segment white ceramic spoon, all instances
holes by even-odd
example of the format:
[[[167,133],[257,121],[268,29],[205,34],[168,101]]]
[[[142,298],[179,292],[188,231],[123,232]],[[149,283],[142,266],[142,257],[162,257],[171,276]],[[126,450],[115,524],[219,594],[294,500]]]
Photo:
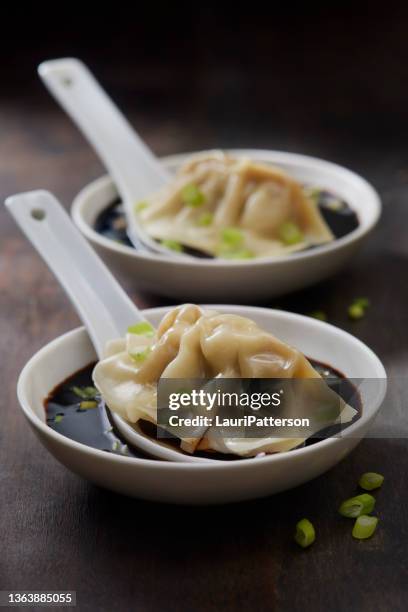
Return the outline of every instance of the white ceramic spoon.
[[[171,180],[172,176],[164,167],[138,135],[124,116],[99,84],[90,71],[82,62],[74,58],[66,58],[43,62],[38,68],[38,73],[49,90],[88,140],[101,159],[113,178],[123,202],[126,218],[129,238],[136,248],[159,253],[174,257],[192,257],[188,255],[167,249],[149,237],[138,222],[135,207],[136,203],[144,200]]]
[[[34,191],[11,196],[6,201],[6,206],[19,226],[50,268],[64,289],[77,311],[89,334],[99,358],[102,358],[106,344],[110,340],[124,336],[129,326],[145,319],[104,264],[75,227],[64,209],[52,194],[46,191]],[[208,461],[202,458],[186,455],[137,431],[116,414],[112,413],[112,417],[119,431],[131,444],[152,456],[165,460],[183,462]]]

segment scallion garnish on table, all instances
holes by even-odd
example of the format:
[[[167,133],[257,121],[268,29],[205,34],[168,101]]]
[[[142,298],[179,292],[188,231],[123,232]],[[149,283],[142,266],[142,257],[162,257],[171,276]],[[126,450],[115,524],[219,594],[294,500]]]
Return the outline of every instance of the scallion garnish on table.
[[[376,499],[368,493],[364,493],[348,499],[343,502],[338,510],[341,515],[347,518],[352,518],[356,519],[353,527],[352,534],[353,538],[362,540],[369,538],[373,535],[377,527],[379,518],[369,515],[374,509]],[[316,535],[314,525],[307,519],[303,519],[297,523],[294,538],[297,543],[303,548],[310,546],[315,540]],[[366,472],[359,478],[359,486],[367,490],[373,490],[381,487],[385,477],[375,472]]]
[[[371,513],[374,508],[375,504],[375,498],[371,495],[366,493],[347,499],[341,504],[339,508],[339,513],[343,516],[349,518],[355,518],[361,515]]]
[[[354,299],[352,303],[348,308],[348,315],[350,319],[354,320],[358,320],[364,317],[368,308],[370,304],[368,298],[363,297]]]
[[[361,515],[356,520],[352,532],[352,536],[357,539],[366,539],[372,536],[376,529],[378,522],[378,518],[373,516]]]
[[[359,486],[363,489],[368,491],[376,489],[381,487],[384,480],[384,476],[380,474],[373,472],[368,472],[361,475],[359,482]]]
[[[315,529],[312,523],[308,519],[304,518],[297,523],[294,538],[297,544],[303,548],[307,548],[315,541],[316,537]]]

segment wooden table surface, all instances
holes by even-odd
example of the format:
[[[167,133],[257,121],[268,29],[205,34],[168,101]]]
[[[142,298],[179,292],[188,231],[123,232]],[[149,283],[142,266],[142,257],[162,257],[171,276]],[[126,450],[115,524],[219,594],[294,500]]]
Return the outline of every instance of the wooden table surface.
[[[78,325],[78,318],[55,280],[1,206],[0,211],[1,388],[0,463],[0,589],[76,590],[80,610],[119,611],[264,610],[399,611],[408,608],[408,523],[407,500],[408,447],[406,439],[366,440],[332,471],[299,488],[263,500],[231,506],[202,508],[171,507],[124,498],[84,482],[54,461],[29,430],[16,401],[16,378],[27,359],[49,340]],[[303,292],[274,301],[271,305],[302,313],[317,309],[325,309],[331,322],[353,333],[377,351],[391,377],[405,377],[408,363],[408,117],[406,19],[389,21],[381,14],[376,31],[368,28],[364,46],[359,43],[358,24],[347,21],[331,29],[325,60],[316,41],[319,28],[311,22],[306,33],[311,41],[300,61],[271,67],[266,59],[258,63],[225,54],[220,58],[195,46],[193,58],[173,59],[177,68],[171,78],[156,55],[145,57],[144,70],[117,71],[89,50],[83,53],[158,154],[218,146],[243,146],[281,149],[321,156],[354,169],[373,183],[383,197],[384,213],[377,230],[350,266],[335,278]],[[27,96],[9,71],[14,93],[0,98],[0,200],[14,192],[43,187],[53,190],[67,207],[81,187],[104,172],[86,143],[32,77]],[[378,495],[379,529],[371,541],[359,542],[350,537],[351,525],[335,513],[340,502],[353,493],[360,473],[369,470],[381,471],[387,480]],[[275,26],[275,39],[260,29],[254,57],[284,57],[289,45]],[[295,522],[304,516],[309,517],[317,527],[317,541],[309,551],[298,550],[292,539]],[[354,297],[367,296],[373,302],[365,319],[355,323],[348,321],[345,309]],[[126,287],[139,306],[162,304],[160,298],[138,294],[137,281]],[[42,55],[34,51],[24,64],[27,78]],[[293,37],[306,36],[299,23]],[[55,54],[71,52],[62,45]],[[381,54],[377,46],[381,29]],[[309,72],[307,61],[316,68]],[[186,95],[180,91],[188,84]]]

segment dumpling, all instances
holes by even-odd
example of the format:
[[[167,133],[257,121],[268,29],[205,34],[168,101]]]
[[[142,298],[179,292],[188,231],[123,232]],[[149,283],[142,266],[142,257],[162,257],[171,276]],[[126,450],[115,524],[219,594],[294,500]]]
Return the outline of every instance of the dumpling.
[[[271,334],[264,331],[250,319],[232,314],[221,314],[215,311],[202,309],[195,305],[188,304],[173,309],[164,317],[156,331],[147,323],[136,325],[127,335],[125,340],[116,340],[107,347],[107,355],[95,367],[93,374],[94,382],[110,409],[132,424],[142,419],[157,424],[157,387],[160,379],[275,379],[317,379],[321,381],[319,401],[333,404],[333,394],[339,409],[333,421],[340,417],[342,422],[348,422],[356,412],[344,403],[327,385],[301,352],[279,340]],[[211,450],[245,456],[252,456],[262,452],[278,452],[296,447],[303,442],[305,438],[273,438],[241,439],[220,435],[216,426],[198,428],[195,435],[181,438],[180,447],[190,454],[196,450]]]
[[[216,257],[233,258],[246,258],[282,255],[333,240],[334,236],[324,220],[314,199],[310,197],[295,180],[278,168],[269,165],[256,163],[246,158],[235,159],[221,152],[194,157],[183,166],[173,181],[160,192],[154,195],[141,208],[139,215],[140,222],[150,236],[171,246],[181,244]]]

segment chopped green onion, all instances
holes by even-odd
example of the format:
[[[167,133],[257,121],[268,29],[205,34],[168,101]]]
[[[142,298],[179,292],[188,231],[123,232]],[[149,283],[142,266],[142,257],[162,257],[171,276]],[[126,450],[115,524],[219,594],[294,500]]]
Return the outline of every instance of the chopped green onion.
[[[368,494],[362,494],[344,501],[341,505],[339,509],[339,513],[343,516],[349,518],[355,518],[372,512],[374,508],[375,504],[375,499],[372,495]]]
[[[366,310],[370,306],[370,302],[367,298],[361,297],[363,298],[356,298],[353,302],[348,309],[348,314],[349,318],[353,320],[357,320],[363,318],[365,314]]]
[[[148,206],[148,202],[144,201],[140,201],[135,204],[134,209],[136,213],[139,213],[146,209]]]
[[[298,225],[291,221],[287,221],[282,224],[279,229],[279,237],[282,242],[286,245],[290,246],[298,243],[303,241],[304,237]]]
[[[127,332],[131,334],[140,335],[147,337],[153,337],[155,332],[154,328],[150,323],[146,321],[142,321],[142,322],[136,324],[129,327],[128,326]]]
[[[354,320],[358,320],[364,317],[365,313],[365,309],[360,305],[356,303],[355,303],[348,307],[348,315],[350,319]]]
[[[306,196],[312,199],[316,202],[319,200],[322,189],[316,188],[307,187],[303,189]]]
[[[241,250],[233,251],[227,251],[223,252],[221,251],[220,255],[225,258],[228,259],[252,259],[256,256],[253,252],[248,249],[239,249]]]
[[[189,206],[194,207],[198,207],[205,203],[205,195],[194,183],[190,183],[183,188],[181,192],[181,195],[183,203]]]
[[[338,199],[330,199],[327,203],[326,205],[329,209],[334,211],[338,211],[342,209],[344,205],[342,201]]]
[[[198,225],[202,227],[206,227],[211,225],[213,222],[214,216],[212,213],[208,212],[203,214],[199,217],[198,221]]]
[[[78,387],[76,386],[71,388],[71,392],[72,391],[79,397],[86,400],[89,399],[94,399],[99,396],[99,394],[98,390],[94,387],[90,386],[86,387]]]
[[[296,528],[294,539],[302,548],[306,548],[310,546],[315,540],[316,536],[314,527],[312,523],[307,519],[302,519],[297,523]]]
[[[106,429],[104,433],[107,434],[113,431],[113,427],[108,428],[107,431]]]
[[[85,400],[80,402],[80,408],[81,410],[85,410],[95,408],[98,406],[97,402],[93,400]]]
[[[111,446],[113,452],[117,452],[115,451],[119,450],[119,443],[116,439],[112,444],[112,448]]]
[[[222,244],[231,248],[236,249],[242,245],[244,238],[242,231],[237,228],[231,227],[223,229],[221,236]]]
[[[57,414],[54,419],[54,423],[56,424],[61,422],[64,416],[63,414]]]
[[[138,363],[142,363],[147,357],[151,351],[151,347],[148,347],[142,351],[130,353],[130,357],[136,362]]]
[[[322,321],[327,321],[328,318],[326,313],[324,311],[320,310],[316,310],[309,313],[310,318],[311,317]]]
[[[178,242],[174,240],[168,239],[164,239],[160,241],[163,246],[171,250],[173,250],[177,252],[183,252],[183,246]]]
[[[356,520],[352,532],[352,536],[357,539],[366,539],[372,536],[376,529],[378,522],[378,518],[373,516],[361,515]]]
[[[376,489],[381,487],[385,477],[380,474],[372,472],[368,472],[363,474],[360,478],[359,482],[359,486],[363,489],[368,491]]]

